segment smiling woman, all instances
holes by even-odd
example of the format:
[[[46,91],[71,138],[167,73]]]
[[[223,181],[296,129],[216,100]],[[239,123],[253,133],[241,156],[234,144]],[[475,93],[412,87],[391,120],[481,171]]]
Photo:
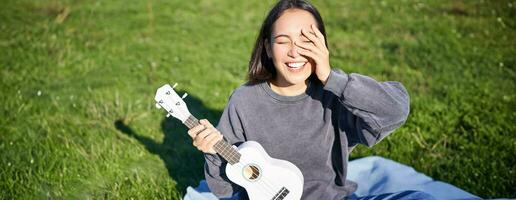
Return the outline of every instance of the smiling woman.
[[[305,91],[309,80],[308,77],[315,71],[320,81],[325,83],[330,73],[330,69],[328,59],[328,51],[325,45],[325,39],[322,33],[316,28],[314,24],[322,24],[316,21],[312,14],[304,10],[298,9],[289,9],[284,12],[273,25],[271,40],[266,39],[265,46],[268,58],[272,58],[277,75],[271,82],[271,88],[276,92],[282,95],[290,96],[299,95]]]
[[[292,72],[304,72],[306,77],[296,81],[296,83],[305,82],[304,88],[306,89],[307,72],[310,76],[315,68],[314,58],[319,58],[312,53],[319,53],[324,52],[326,59],[323,57],[322,61],[329,61],[328,56],[329,55],[325,38],[326,36],[324,24],[320,15],[316,8],[312,5],[308,3],[297,3],[298,7],[280,2],[272,9],[262,25],[259,35],[252,53],[249,67],[248,78],[251,83],[256,83],[264,81],[269,81],[272,77],[276,78],[278,71],[289,71],[285,66],[292,68]],[[291,86],[296,84],[286,82],[285,74],[279,76],[278,82],[274,86]],[[302,43],[311,43],[320,50],[309,54],[310,49],[317,50],[306,46],[301,47]],[[320,67],[326,74],[322,75],[323,79],[329,75],[329,63],[324,63],[324,68]],[[320,30],[318,36],[314,35],[316,30]],[[306,36],[314,36],[311,40]],[[309,55],[313,57],[304,58]],[[304,68],[299,69],[300,65]],[[316,59],[320,62],[322,60]],[[298,90],[304,87],[302,86]]]
[[[304,178],[302,199],[325,199],[340,200],[346,198],[355,198],[356,183],[346,180],[348,157],[352,148],[359,144],[373,146],[404,123],[409,113],[409,97],[403,85],[397,82],[380,82],[363,75],[340,72],[331,70],[323,20],[316,8],[307,1],[299,0],[281,0],[271,10],[263,23],[250,60],[248,75],[249,82],[237,88],[231,96],[216,128],[206,120],[201,120],[201,125],[191,128],[188,134],[192,137],[194,146],[205,153],[206,163],[205,173],[208,186],[217,197],[232,197],[238,199],[248,198],[244,189],[230,182],[227,169],[235,163],[226,163],[214,150],[214,145],[223,138],[232,144],[237,145],[250,141],[257,141],[271,157],[289,161],[296,165],[301,171]],[[430,195],[421,192],[411,191],[403,193],[403,197],[394,194],[398,199],[434,199]],[[254,197],[258,199],[276,199],[275,195]]]

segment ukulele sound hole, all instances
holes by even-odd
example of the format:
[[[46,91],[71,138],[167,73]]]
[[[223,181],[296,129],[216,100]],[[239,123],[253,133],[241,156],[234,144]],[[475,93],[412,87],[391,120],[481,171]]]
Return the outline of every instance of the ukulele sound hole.
[[[247,166],[243,168],[243,175],[245,178],[246,179],[250,181],[255,181],[259,178],[260,174],[260,171],[258,167],[254,165],[247,165]]]

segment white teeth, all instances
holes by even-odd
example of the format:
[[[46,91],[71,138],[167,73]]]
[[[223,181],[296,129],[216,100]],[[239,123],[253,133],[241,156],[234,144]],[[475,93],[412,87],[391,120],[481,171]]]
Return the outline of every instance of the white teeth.
[[[287,63],[287,66],[293,68],[298,68],[304,65],[306,62],[297,62],[295,63]]]

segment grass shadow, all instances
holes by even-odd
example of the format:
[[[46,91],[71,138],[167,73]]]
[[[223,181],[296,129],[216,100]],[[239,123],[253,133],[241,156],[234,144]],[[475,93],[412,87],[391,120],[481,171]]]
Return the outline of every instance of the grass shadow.
[[[157,142],[153,139],[141,134],[136,133],[129,125],[125,123],[123,119],[119,119],[114,122],[116,129],[125,134],[139,141],[150,153],[158,155],[163,161],[171,178],[177,182],[177,189],[182,192],[185,192],[187,186],[197,186],[200,180],[204,179],[204,157],[202,152],[193,147],[191,138],[187,134],[187,128],[178,120],[172,117],[168,118],[165,116],[161,123],[161,128],[164,135],[163,143]],[[212,124],[216,125],[220,116],[222,111],[209,109],[205,107],[203,103],[197,98],[189,94],[185,101],[192,115],[200,119],[208,119]],[[164,116],[166,113],[160,109]],[[177,92],[181,94],[185,92]]]

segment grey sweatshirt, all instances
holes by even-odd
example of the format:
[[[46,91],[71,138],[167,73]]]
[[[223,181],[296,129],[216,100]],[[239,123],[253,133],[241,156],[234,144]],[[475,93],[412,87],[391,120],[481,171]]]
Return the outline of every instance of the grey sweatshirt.
[[[282,96],[272,91],[267,82],[243,85],[235,90],[223,112],[217,128],[231,144],[238,145],[246,141],[255,141],[261,144],[271,157],[290,161],[300,169],[304,177],[304,189],[302,199],[311,200],[315,199],[334,200],[341,199],[355,192],[357,185],[346,179],[349,152],[355,145],[360,144],[371,146],[377,143],[405,122],[409,112],[409,97],[406,90],[400,82],[379,82],[369,77],[357,74],[347,74],[342,72],[332,71],[325,86],[318,81],[311,81],[305,93],[297,96]],[[226,162],[219,155],[205,154],[205,177],[211,191],[219,198],[229,197],[236,192],[246,193],[244,189],[230,182],[225,175],[225,168]]]

